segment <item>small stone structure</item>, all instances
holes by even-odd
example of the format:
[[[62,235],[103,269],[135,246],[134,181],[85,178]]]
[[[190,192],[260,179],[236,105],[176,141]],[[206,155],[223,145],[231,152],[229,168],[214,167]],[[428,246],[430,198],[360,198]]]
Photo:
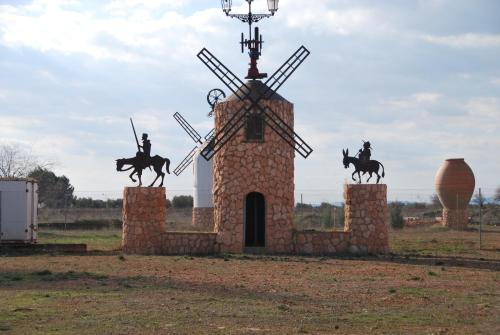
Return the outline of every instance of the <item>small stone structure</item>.
[[[379,184],[357,185],[345,185],[344,191],[345,207],[345,226],[344,231],[316,231],[312,230],[298,231],[294,228],[292,214],[292,220],[284,225],[275,227],[274,234],[278,235],[282,226],[284,230],[277,245],[281,249],[269,248],[233,251],[238,252],[246,251],[272,253],[291,253],[313,255],[325,255],[339,253],[385,253],[389,251],[388,236],[388,210],[386,198],[386,185]],[[227,229],[222,232],[165,232],[166,211],[165,188],[125,188],[124,195],[123,220],[123,251],[127,253],[146,254],[210,254],[228,251],[221,234],[227,233]],[[244,241],[243,231],[237,232],[231,237],[236,242],[233,244],[243,249]]]
[[[431,226],[436,224],[440,224],[441,218],[426,218],[408,217],[404,217],[404,227],[420,227]]]
[[[468,224],[469,218],[469,213],[467,208],[461,209],[452,209],[444,207],[442,211],[442,226],[458,230],[462,230],[466,229]]]
[[[166,232],[165,227],[167,211],[166,204],[165,188],[161,187],[157,188],[126,187],[124,191],[123,204],[123,229],[122,248],[125,253],[134,254],[209,254],[217,252],[215,242],[216,234],[212,233],[188,232]]]
[[[359,252],[364,253],[385,253],[389,251],[388,234],[388,217],[387,194],[387,185],[383,184],[346,184],[344,187],[345,211],[345,225],[344,229],[350,233],[350,244],[349,251],[355,253]]]

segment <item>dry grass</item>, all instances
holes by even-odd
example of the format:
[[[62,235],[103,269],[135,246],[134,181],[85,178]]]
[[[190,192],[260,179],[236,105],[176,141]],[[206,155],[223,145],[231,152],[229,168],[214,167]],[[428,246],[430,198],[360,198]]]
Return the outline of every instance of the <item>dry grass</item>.
[[[277,256],[222,255],[218,257],[124,256],[118,252],[121,234],[118,230],[91,231],[41,232],[41,242],[88,243],[92,250],[106,250],[108,255],[96,252],[83,256],[45,255],[0,257],[0,334],[240,334],[500,334],[500,271],[498,230],[486,234],[490,249],[477,251],[477,232],[455,232],[432,227],[423,229],[407,229],[391,232],[391,248],[402,257],[344,259]],[[451,261],[457,257],[482,263]]]
[[[14,334],[72,334],[91,333],[123,334],[260,334],[399,333],[424,334],[439,333],[470,334],[474,333],[495,334],[500,330],[499,307],[499,272],[474,268],[400,264],[373,259],[326,259],[294,257],[270,257],[238,256],[211,258],[144,256],[42,256],[29,257],[0,257],[0,330]]]

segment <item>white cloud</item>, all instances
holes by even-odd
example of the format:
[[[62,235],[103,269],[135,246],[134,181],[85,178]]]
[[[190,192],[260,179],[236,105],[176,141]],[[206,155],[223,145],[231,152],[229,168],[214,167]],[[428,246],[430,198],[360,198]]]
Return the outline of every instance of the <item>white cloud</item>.
[[[468,100],[464,107],[468,112],[470,116],[479,118],[480,119],[488,118],[492,122],[496,122],[497,127],[500,123],[500,99],[496,97],[476,97]]]
[[[0,115],[0,140],[5,141],[10,141],[10,139],[20,135],[30,129],[43,123],[42,121],[34,118],[30,118],[11,116],[4,116]]]
[[[421,36],[421,39],[430,43],[447,46],[455,48],[479,48],[496,47],[500,47],[500,35],[488,34],[483,34],[465,33],[467,34],[442,36],[428,35]]]
[[[496,85],[500,86],[500,77],[493,77],[495,78],[491,78],[490,82],[494,85]]]
[[[407,97],[397,99],[387,100],[382,103],[385,107],[403,109],[409,109],[421,107],[437,103],[442,96],[440,93],[432,92],[419,92]]]
[[[382,21],[379,25],[374,24],[375,18],[375,14],[373,10],[368,8],[356,7],[341,9],[332,9],[333,6],[326,1],[314,1],[314,5],[311,5],[311,1],[290,1],[283,4],[280,9],[280,16],[279,20],[284,20],[289,27],[294,28],[299,28],[305,30],[311,30],[317,33],[332,33],[342,35],[347,35],[362,32],[366,33],[368,27],[372,32],[375,27],[379,29],[383,28]]]
[[[43,52],[54,51],[66,54],[81,54],[88,55],[96,59],[112,59],[122,62],[136,63],[141,62],[160,66],[175,62],[184,62],[188,55],[192,56],[200,47],[208,35],[221,34],[221,25],[217,23],[221,18],[220,10],[209,9],[196,12],[190,16],[181,15],[171,9],[187,3],[187,1],[176,2],[167,0],[142,2],[134,1],[116,1],[109,4],[105,10],[120,12],[120,16],[103,15],[96,7],[94,11],[86,11],[69,5],[79,3],[71,1],[38,1],[30,5],[14,7],[10,6],[0,6],[0,43],[10,48],[29,47]],[[160,17],[157,10],[160,7],[165,8]]]

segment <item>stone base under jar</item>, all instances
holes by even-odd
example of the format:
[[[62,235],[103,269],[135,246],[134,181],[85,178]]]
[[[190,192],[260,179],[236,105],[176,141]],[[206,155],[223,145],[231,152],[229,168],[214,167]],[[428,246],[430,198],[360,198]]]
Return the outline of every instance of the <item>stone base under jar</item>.
[[[463,230],[467,228],[468,220],[468,209],[450,209],[444,208],[442,212],[442,222],[443,226],[452,229]]]

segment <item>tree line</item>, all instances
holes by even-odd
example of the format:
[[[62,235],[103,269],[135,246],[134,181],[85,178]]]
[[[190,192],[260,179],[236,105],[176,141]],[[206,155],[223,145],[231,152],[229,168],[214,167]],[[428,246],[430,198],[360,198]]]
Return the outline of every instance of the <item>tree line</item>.
[[[122,208],[122,199],[112,199],[102,200],[89,197],[76,197],[74,194],[74,188],[71,184],[69,178],[64,175],[58,176],[48,168],[54,164],[42,160],[16,146],[8,145],[0,145],[0,178],[32,178],[38,180],[39,194],[39,202],[43,207],[56,208],[66,208],[70,207],[83,208]],[[167,207],[182,208],[186,208],[193,207],[193,197],[189,195],[180,195],[167,200]],[[400,220],[402,209],[407,206],[402,203],[395,203],[390,206],[391,211],[391,216],[397,221],[396,226],[400,224]],[[330,220],[331,210],[335,207],[327,203],[322,203],[319,207],[328,221]],[[486,202],[483,196],[476,194],[471,203],[481,207],[487,206]],[[498,187],[495,192],[493,199],[494,203],[500,203],[500,187]],[[430,198],[431,205],[440,206],[440,202],[436,194]],[[295,205],[297,209],[305,209],[312,208],[313,205],[299,203]],[[410,206],[425,208],[427,203],[415,203]]]
[[[0,178],[31,178],[37,180],[38,186],[38,198],[40,207],[57,208],[121,208],[123,203],[123,199],[110,199],[104,200],[87,197],[78,197],[74,195],[75,190],[67,176],[63,175],[59,176],[49,169],[53,164],[49,162],[45,162],[31,154],[24,151],[17,146],[7,145],[0,145]],[[178,208],[186,208],[193,207],[193,197],[188,195],[180,195],[167,200],[167,208],[171,207]]]

